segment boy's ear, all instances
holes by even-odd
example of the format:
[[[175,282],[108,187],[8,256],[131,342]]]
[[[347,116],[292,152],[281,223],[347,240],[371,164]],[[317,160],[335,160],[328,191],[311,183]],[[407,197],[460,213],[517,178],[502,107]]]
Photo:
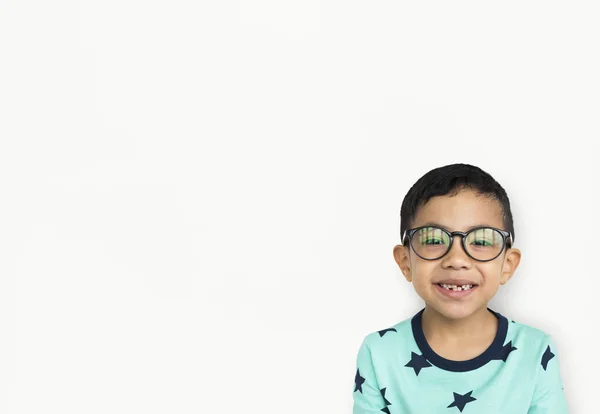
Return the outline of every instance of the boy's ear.
[[[505,255],[500,282],[501,285],[503,285],[512,277],[518,266],[520,262],[521,257],[521,253],[519,249],[513,248],[508,248]]]
[[[396,245],[393,250],[394,259],[408,282],[412,282],[412,278],[410,264],[409,247],[401,245]]]

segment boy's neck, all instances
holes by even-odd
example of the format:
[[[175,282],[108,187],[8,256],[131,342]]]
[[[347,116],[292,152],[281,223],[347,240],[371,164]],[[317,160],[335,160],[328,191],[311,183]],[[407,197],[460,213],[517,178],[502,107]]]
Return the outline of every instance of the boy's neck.
[[[465,318],[461,319],[451,319],[446,317],[427,305],[422,316],[422,328],[425,336],[428,342],[447,343],[445,344],[476,340],[492,343],[498,328],[498,322],[497,317],[487,310],[487,306],[482,307],[472,314]]]

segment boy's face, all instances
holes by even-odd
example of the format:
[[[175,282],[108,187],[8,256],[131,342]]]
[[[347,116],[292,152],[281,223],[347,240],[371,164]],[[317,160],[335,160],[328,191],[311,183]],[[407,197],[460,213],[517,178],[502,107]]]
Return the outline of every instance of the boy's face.
[[[488,302],[496,293],[500,285],[506,283],[511,277],[518,266],[521,255],[520,251],[514,248],[506,249],[493,260],[485,262],[476,261],[467,255],[461,244],[462,236],[455,236],[450,251],[438,260],[425,260],[416,255],[406,239],[406,246],[398,245],[394,247],[394,257],[406,279],[413,284],[416,291],[428,306],[450,319],[461,319],[487,307]],[[411,227],[415,228],[432,222],[437,223],[449,231],[466,231],[473,226],[486,225],[504,230],[501,206],[498,201],[477,195],[474,190],[464,189],[455,196],[436,196],[418,210]],[[478,285],[465,296],[455,298],[441,292],[437,283],[447,279],[456,279],[468,281]]]

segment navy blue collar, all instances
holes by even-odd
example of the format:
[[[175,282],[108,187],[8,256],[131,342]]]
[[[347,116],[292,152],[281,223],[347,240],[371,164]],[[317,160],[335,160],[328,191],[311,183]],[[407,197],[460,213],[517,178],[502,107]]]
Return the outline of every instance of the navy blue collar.
[[[425,359],[437,367],[446,370],[456,372],[462,372],[474,370],[484,365],[490,361],[501,352],[506,338],[508,327],[508,321],[506,317],[488,308],[487,309],[498,318],[498,329],[493,343],[480,355],[472,359],[464,361],[457,361],[446,359],[434,352],[427,342],[422,327],[422,315],[425,309],[423,309],[414,316],[411,321],[412,329],[414,338],[421,352]]]

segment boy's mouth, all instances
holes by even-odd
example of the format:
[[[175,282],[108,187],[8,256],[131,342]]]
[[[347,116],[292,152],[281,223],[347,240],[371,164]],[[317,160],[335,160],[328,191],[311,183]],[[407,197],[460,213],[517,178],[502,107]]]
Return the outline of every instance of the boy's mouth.
[[[470,290],[478,286],[475,284],[465,284],[459,285],[455,284],[437,283],[436,285],[446,290],[451,291],[463,291]]]
[[[436,289],[440,294],[446,297],[453,299],[461,299],[470,296],[473,292],[477,290],[478,286],[479,285],[471,283],[459,284],[435,283]]]

